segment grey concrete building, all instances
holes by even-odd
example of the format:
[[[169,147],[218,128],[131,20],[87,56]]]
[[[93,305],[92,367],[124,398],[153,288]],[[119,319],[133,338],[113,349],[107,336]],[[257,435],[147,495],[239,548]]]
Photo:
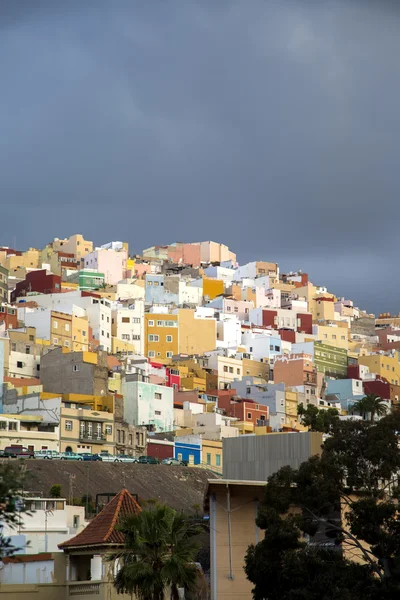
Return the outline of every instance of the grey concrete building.
[[[64,394],[74,393],[92,395],[105,395],[108,391],[108,378],[107,353],[100,351],[96,353],[80,352],[66,352],[61,348],[56,348],[42,357],[40,363],[40,377],[44,392]]]
[[[231,480],[266,481],[268,477],[284,466],[288,465],[296,469],[311,456],[321,454],[322,433],[316,432],[298,432],[294,433],[274,433],[263,435],[243,435],[237,438],[224,438],[223,443],[223,478]]]

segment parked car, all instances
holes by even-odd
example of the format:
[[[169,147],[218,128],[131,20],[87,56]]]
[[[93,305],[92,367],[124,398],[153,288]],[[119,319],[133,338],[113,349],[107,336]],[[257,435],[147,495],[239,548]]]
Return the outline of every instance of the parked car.
[[[35,455],[33,450],[29,450],[28,448],[20,446],[9,446],[4,449],[4,456],[10,458],[35,458]]]
[[[77,460],[82,461],[83,459],[81,455],[74,452],[63,452],[61,455],[61,460]]]
[[[161,464],[170,465],[180,466],[182,465],[182,461],[172,457],[168,457],[170,458],[166,458],[161,461]]]
[[[112,455],[112,454],[107,451],[101,451],[98,455],[98,456],[101,461],[108,462],[118,462],[117,460],[117,456]]]
[[[60,452],[53,450],[38,450],[40,451],[35,451],[35,458],[42,459],[59,459],[62,457],[61,456]]]
[[[102,460],[98,454],[84,453],[80,453],[79,456],[83,458],[81,459],[84,461],[100,461]]]
[[[139,463],[144,464],[159,464],[159,460],[157,458],[149,456],[143,456],[139,457]]]
[[[119,455],[117,455],[114,462],[121,462],[134,463],[138,463],[139,461],[139,459],[135,457],[129,455],[123,454]]]

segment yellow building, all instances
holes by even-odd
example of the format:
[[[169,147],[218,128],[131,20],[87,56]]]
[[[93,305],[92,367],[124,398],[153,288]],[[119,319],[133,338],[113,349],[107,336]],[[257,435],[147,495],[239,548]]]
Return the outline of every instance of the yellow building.
[[[55,238],[51,245],[55,252],[61,251],[67,253],[73,254],[77,260],[81,260],[85,255],[93,251],[93,242],[84,239],[81,234],[75,234],[67,238],[62,240]]]
[[[5,447],[13,445],[20,445],[26,447],[30,450],[36,451],[42,449],[59,450],[59,428],[56,426],[54,431],[41,431],[39,428],[43,421],[43,416],[33,415],[18,415],[8,414],[6,415],[0,415],[0,449],[4,450]]]
[[[387,379],[392,385],[398,385],[400,381],[400,364],[399,360],[400,354],[394,351],[394,355],[378,354],[374,354],[363,356],[359,356],[358,360],[359,364],[369,367],[369,371]]]
[[[258,377],[268,382],[270,373],[270,368],[268,363],[262,363],[259,361],[243,358],[242,360],[243,372],[243,376],[247,376]]]
[[[61,346],[69,350],[76,351],[87,351],[89,347],[89,326],[87,317],[80,317],[73,315],[56,311],[51,311],[50,335],[51,343],[57,346]]]
[[[223,463],[222,440],[209,440],[202,438],[202,460],[203,466],[222,474]]]
[[[37,269],[41,267],[40,258],[40,251],[31,247],[30,249],[26,251],[21,253],[21,255],[7,255],[6,251],[0,251],[0,265],[3,266],[11,272],[19,268],[23,267],[31,269]]]
[[[173,355],[177,355],[179,351],[179,339],[178,318],[178,314],[152,313],[145,313],[145,355],[149,358],[159,362],[169,362]]]
[[[316,340],[328,345],[343,349],[348,350],[349,345],[348,334],[348,328],[340,326],[340,327],[335,326],[323,325],[315,325],[313,328],[313,332],[316,336]]]
[[[218,296],[222,295],[224,292],[224,281],[222,280],[215,279],[203,277],[203,297],[207,296],[211,300]]]
[[[181,354],[204,354],[205,352],[214,350],[216,346],[216,320],[213,318],[198,318],[194,309],[177,309],[178,318],[179,339],[178,352]]]

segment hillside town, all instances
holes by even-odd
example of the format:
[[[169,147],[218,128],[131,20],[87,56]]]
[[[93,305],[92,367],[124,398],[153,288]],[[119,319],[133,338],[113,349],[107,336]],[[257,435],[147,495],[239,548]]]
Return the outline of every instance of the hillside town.
[[[14,594],[14,586],[39,586],[32,598],[52,598],[45,585],[68,587],[68,598],[112,597],[106,574],[106,553],[122,540],[114,527],[121,515],[138,513],[142,504],[156,500],[209,519],[211,558],[209,577],[212,598],[251,598],[251,587],[242,567],[248,545],[258,541],[259,530],[254,523],[256,507],[268,477],[286,464],[294,468],[320,452],[332,414],[342,420],[378,420],[400,404],[400,316],[369,314],[301,270],[282,272],[277,263],[263,260],[240,264],[234,250],[219,242],[208,241],[152,246],[134,254],[127,242],[111,241],[98,246],[79,233],[64,239],[55,238],[41,249],[0,247],[0,448],[2,464],[15,464],[19,458],[35,475],[27,500],[29,515],[18,532],[8,527],[5,532],[20,551],[19,563],[5,558],[0,573],[4,593]],[[368,397],[379,401],[368,405]],[[60,491],[49,490],[59,483]]]

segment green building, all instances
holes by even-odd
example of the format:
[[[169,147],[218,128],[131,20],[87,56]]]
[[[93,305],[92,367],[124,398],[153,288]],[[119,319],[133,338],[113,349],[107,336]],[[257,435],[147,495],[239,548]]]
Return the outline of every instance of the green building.
[[[314,343],[314,363],[318,372],[320,372],[330,377],[337,378],[346,378],[347,376],[348,359],[346,350],[329,345],[318,341]]]
[[[98,271],[90,269],[80,270],[78,273],[78,281],[79,289],[84,291],[102,288],[105,286],[105,277],[104,273],[99,273]]]

